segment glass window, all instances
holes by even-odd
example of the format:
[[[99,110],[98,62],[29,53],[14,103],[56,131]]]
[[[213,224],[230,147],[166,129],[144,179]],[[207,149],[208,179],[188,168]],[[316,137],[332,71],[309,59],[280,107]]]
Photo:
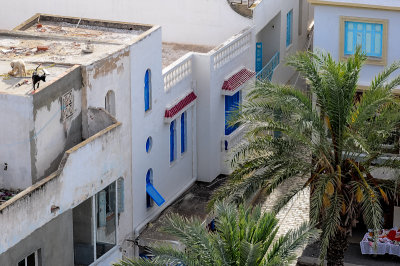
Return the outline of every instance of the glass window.
[[[123,178],[119,178],[117,182],[112,183],[92,197],[77,206],[73,210],[73,222],[74,256],[74,264],[84,266],[92,264],[94,261],[116,246],[117,239],[116,228],[118,222],[117,207],[118,209],[118,214],[123,211],[123,191],[124,187],[123,182]]]
[[[383,40],[382,38],[383,24],[375,23],[356,22],[352,21],[346,21],[345,26],[344,55],[350,55],[354,54],[357,46],[361,46],[363,52],[365,52],[367,56],[374,57],[382,57],[382,50]]]
[[[40,266],[42,265],[41,260],[41,251],[39,248],[38,250],[31,254],[25,258],[18,262],[18,266]]]
[[[97,220],[96,229],[96,258],[99,258],[111,249],[116,245],[116,186],[115,182],[96,194],[96,216]]]

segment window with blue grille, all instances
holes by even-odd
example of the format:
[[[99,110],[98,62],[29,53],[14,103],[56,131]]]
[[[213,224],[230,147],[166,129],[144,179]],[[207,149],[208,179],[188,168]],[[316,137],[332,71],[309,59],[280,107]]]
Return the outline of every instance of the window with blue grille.
[[[186,141],[187,137],[187,133],[186,120],[187,120],[186,116],[186,112],[183,112],[181,116],[181,154],[185,153],[187,149],[187,145]]]
[[[238,125],[230,125],[230,121],[232,117],[238,109],[241,101],[241,91],[237,91],[234,95],[230,96],[226,95],[225,98],[225,135],[229,135],[233,132],[238,128]]]
[[[291,11],[287,13],[287,20],[286,37],[286,47],[290,46],[291,45],[293,40],[292,41],[293,21],[293,10],[291,10]]]
[[[383,48],[383,24],[377,23],[356,22],[352,21],[346,21],[344,26],[345,30],[344,43],[344,54],[345,56],[354,54],[357,46],[361,46],[362,50],[367,56],[374,57],[382,57]]]
[[[176,131],[175,120],[171,122],[170,127],[170,163],[174,162],[176,158],[176,147],[175,143],[176,135]]]
[[[150,69],[147,69],[145,74],[144,83],[144,97],[145,107],[145,111],[151,110],[151,73]]]

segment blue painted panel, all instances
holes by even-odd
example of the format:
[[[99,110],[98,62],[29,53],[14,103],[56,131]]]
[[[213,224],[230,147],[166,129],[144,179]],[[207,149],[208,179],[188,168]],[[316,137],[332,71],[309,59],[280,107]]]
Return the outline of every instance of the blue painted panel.
[[[144,92],[145,110],[146,111],[148,111],[150,108],[150,71],[148,70],[147,69],[145,75],[145,79],[144,84],[145,82]]]
[[[182,113],[181,118],[181,153],[184,153],[186,150],[186,135],[185,118],[185,113]]]
[[[175,121],[172,121],[170,125],[170,162],[173,162],[175,159]]]
[[[257,73],[262,70],[262,42],[257,42],[256,45],[256,59],[255,68]]]
[[[229,135],[238,128],[238,125],[230,126],[229,125],[229,121],[231,117],[232,113],[233,113],[237,110],[238,110],[240,102],[240,91],[238,91],[238,92],[231,96],[226,95],[225,98],[225,135]]]
[[[161,206],[165,201],[165,200],[161,195],[154,187],[151,183],[147,183],[146,186],[146,191],[149,196],[155,201],[158,206]]]
[[[291,43],[292,45],[292,32],[293,16],[293,10],[291,10],[291,11],[287,13],[287,25],[286,44],[287,48]]]

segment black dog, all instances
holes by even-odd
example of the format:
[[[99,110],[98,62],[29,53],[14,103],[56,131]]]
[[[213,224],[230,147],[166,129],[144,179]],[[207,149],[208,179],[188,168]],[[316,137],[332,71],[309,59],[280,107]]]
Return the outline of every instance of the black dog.
[[[35,69],[35,70],[32,75],[32,77],[33,89],[36,90],[36,88],[39,88],[40,81],[46,82],[46,73],[42,74],[43,75],[38,75],[37,71],[40,65]],[[37,84],[37,86],[35,89],[35,85]]]

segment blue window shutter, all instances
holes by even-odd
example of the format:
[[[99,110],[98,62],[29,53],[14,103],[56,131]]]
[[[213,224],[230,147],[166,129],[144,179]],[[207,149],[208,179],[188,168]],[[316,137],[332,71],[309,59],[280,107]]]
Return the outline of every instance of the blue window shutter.
[[[172,121],[170,125],[170,162],[173,162],[175,159],[175,127],[175,121]]]
[[[146,191],[149,196],[155,201],[158,206],[161,206],[165,201],[165,200],[161,195],[154,187],[151,183],[147,183],[146,186]]]
[[[119,178],[117,182],[118,190],[118,213],[120,213],[124,211],[124,180],[123,178]]]
[[[181,118],[181,153],[184,153],[186,150],[186,136],[185,119],[185,113],[182,113]]]
[[[106,225],[106,192],[107,191],[103,190],[98,193],[98,226],[101,227],[105,227]]]
[[[237,110],[238,110],[240,102],[240,90],[233,95],[231,96],[226,95],[225,98],[225,135],[229,135],[234,131],[237,129],[238,125],[230,126],[229,125],[229,121],[232,114],[234,112]]]
[[[145,77],[144,97],[145,103],[145,111],[148,111],[150,108],[150,75],[149,70],[146,70]]]
[[[345,22],[344,51],[344,55],[353,55],[356,49],[357,45],[361,46],[363,52],[365,52],[367,56],[382,57],[382,53],[383,39],[382,40],[383,32],[383,25],[381,24],[360,22],[347,21]]]
[[[291,10],[291,11],[287,13],[287,26],[286,31],[287,29],[286,42],[286,46],[289,46],[292,42],[292,28],[293,14],[293,10]]]

